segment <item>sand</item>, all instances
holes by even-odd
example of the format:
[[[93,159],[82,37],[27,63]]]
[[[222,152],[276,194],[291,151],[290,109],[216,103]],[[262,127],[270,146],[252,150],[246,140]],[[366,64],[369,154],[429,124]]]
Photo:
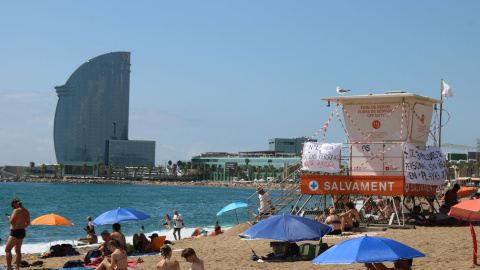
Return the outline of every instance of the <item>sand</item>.
[[[265,255],[271,251],[269,244],[270,240],[256,240],[244,241],[237,235],[248,228],[249,224],[241,224],[232,228],[221,235],[213,237],[193,239],[183,239],[175,242],[172,248],[174,250],[173,257],[180,261],[180,269],[189,269],[191,265],[181,257],[181,251],[174,251],[189,247],[194,249],[199,257],[204,260],[206,269],[314,269],[365,269],[364,264],[357,263],[349,265],[315,265],[310,261],[260,263],[251,260],[252,249],[260,256]],[[466,227],[418,227],[414,229],[389,229],[383,233],[376,232],[376,236],[393,239],[410,246],[426,254],[425,258],[414,259],[413,269],[473,269],[478,267],[472,264],[473,255],[470,228]],[[84,255],[77,256],[41,259],[45,262],[42,268],[30,267],[25,269],[55,269],[62,268],[64,263],[69,260],[83,259]],[[132,267],[139,270],[148,269],[155,269],[155,265],[162,259],[159,255],[140,257],[145,261]],[[351,237],[338,237],[334,238],[324,238],[324,243],[335,244],[345,240],[351,239]],[[34,254],[35,258],[30,258],[33,254],[23,255],[23,259],[31,263],[40,259]],[[6,265],[5,256],[0,256],[0,265]],[[77,249],[81,253],[86,253],[87,249]],[[129,261],[134,261],[139,257],[129,257]],[[307,241],[296,243],[314,243],[316,241]],[[393,263],[387,263],[390,268]]]

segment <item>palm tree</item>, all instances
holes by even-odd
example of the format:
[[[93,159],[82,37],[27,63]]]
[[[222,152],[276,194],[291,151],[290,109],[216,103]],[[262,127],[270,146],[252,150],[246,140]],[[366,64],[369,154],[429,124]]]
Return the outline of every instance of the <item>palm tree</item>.
[[[275,177],[277,176],[275,175],[277,170],[276,169],[272,164],[269,168],[272,173],[272,177],[276,178]]]
[[[105,167],[103,164],[99,166],[99,172],[100,176],[106,175],[105,174]]]
[[[82,170],[81,168],[83,175],[84,173],[84,178],[86,178],[86,174],[88,167],[88,165],[87,164],[83,164],[82,166]]]
[[[473,171],[473,164],[469,162],[468,161],[465,165],[466,172],[466,176],[469,177],[470,177]]]
[[[163,169],[163,166],[159,165],[157,169],[158,179],[160,180]]]
[[[268,165],[264,165],[263,167],[265,174],[265,178],[268,178],[269,165],[268,167]],[[264,179],[266,180],[268,179]]]
[[[59,164],[60,172],[60,178],[64,178],[63,177],[64,164]]]
[[[95,174],[97,171],[98,166],[95,164],[93,166],[93,176],[95,176]]]
[[[151,174],[153,170],[153,167],[152,166],[148,166],[147,169],[147,171],[149,175],[149,179],[151,182]]]
[[[260,177],[262,169],[262,167],[260,165],[256,168],[257,170],[257,178],[262,178]]]
[[[127,178],[128,172],[128,170],[126,166],[123,166],[122,169],[122,175],[125,177],[123,178]]]
[[[254,165],[250,167],[249,170],[249,174],[252,175],[253,175],[256,170],[256,165],[255,167]]]
[[[32,162],[30,162],[30,170],[32,173],[35,166],[35,164],[32,160]]]
[[[168,164],[169,169],[172,165],[173,164],[171,160],[170,161],[169,159]]]
[[[58,169],[58,165],[55,165],[53,166],[54,178],[57,178]]]
[[[44,174],[46,172],[47,168],[46,164],[42,164],[41,166],[42,178]]]
[[[221,165],[219,165],[216,169],[216,171],[218,174],[219,175],[218,180],[220,180],[220,177],[223,170],[222,169]]]
[[[232,169],[230,166],[227,170],[227,173],[230,178],[232,174]]]
[[[111,165],[108,166],[108,171],[109,179],[113,178],[112,177],[113,171],[113,166]]]
[[[73,165],[72,168],[72,172],[75,176],[77,172],[77,166]]]
[[[249,173],[248,166],[250,162],[250,161],[247,157],[245,160],[246,166],[246,170],[245,170],[247,173],[247,178],[249,181],[250,176]]]

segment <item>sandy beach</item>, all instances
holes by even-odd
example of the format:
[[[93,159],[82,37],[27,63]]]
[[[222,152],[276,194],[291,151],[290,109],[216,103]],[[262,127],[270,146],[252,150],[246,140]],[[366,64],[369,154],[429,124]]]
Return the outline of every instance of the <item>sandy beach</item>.
[[[180,263],[181,269],[189,269],[190,265],[181,256],[181,249],[189,247],[195,249],[198,257],[204,260],[206,269],[316,269],[366,269],[363,265],[358,263],[347,265],[315,265],[310,261],[282,262],[260,263],[251,260],[252,249],[260,256],[265,255],[271,251],[269,244],[270,240],[253,240],[247,241],[243,240],[237,235],[248,228],[248,224],[244,223],[236,226],[227,231],[223,234],[215,237],[192,239],[183,239],[175,242],[172,247],[174,251],[173,255]],[[376,236],[394,239],[412,247],[424,253],[427,257],[414,259],[413,269],[474,269],[478,267],[472,264],[472,240],[469,226],[465,227],[418,227],[414,229],[389,229],[383,233],[375,232]],[[42,268],[29,267],[28,269],[55,269],[62,268],[64,263],[70,260],[83,260],[84,255],[43,259],[39,259],[36,254],[26,254],[23,258],[30,263],[39,260],[45,261]],[[145,261],[132,267],[139,270],[148,269],[155,269],[155,265],[162,259],[160,255],[140,257]],[[330,238],[322,240],[330,245],[352,238],[350,237],[340,237]],[[0,265],[5,266],[5,256],[0,256]],[[85,254],[88,249],[78,249],[80,253]],[[129,257],[129,261],[136,261],[139,257]],[[387,263],[387,266],[392,267],[393,263]],[[316,243],[307,241],[297,243]]]

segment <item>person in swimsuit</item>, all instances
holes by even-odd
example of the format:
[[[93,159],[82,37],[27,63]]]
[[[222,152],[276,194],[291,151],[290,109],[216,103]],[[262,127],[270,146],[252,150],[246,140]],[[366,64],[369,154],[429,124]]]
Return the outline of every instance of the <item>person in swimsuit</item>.
[[[104,242],[99,245],[97,249],[102,253],[102,256],[110,256],[111,252],[109,248],[108,247],[108,243],[113,239],[108,231],[108,230],[104,230],[101,234],[101,236],[104,241]]]
[[[341,230],[343,234],[345,227],[346,223],[347,224],[352,228],[354,228],[359,227],[360,217],[359,213],[355,208],[354,204],[350,201],[345,203],[346,212],[340,215],[341,219]]]
[[[108,248],[112,253],[110,257],[105,257],[105,258],[102,262],[96,269],[99,270],[127,270],[128,268],[127,257],[127,252],[124,250],[120,248],[120,246],[117,241],[113,240],[112,240],[108,242]]]
[[[164,258],[156,265],[156,269],[159,270],[180,270],[180,266],[178,261],[176,259],[172,258],[172,251],[170,246],[168,245],[163,245],[160,249],[161,256]]]
[[[213,231],[208,231],[200,227],[197,227],[193,232],[190,237],[183,237],[186,238],[196,238],[208,236],[216,236],[225,232],[225,231],[220,229],[222,228],[218,225],[216,225]]]
[[[172,229],[173,229],[174,224],[173,224],[172,220],[168,214],[166,214],[164,219],[161,220],[157,223],[161,224],[160,223],[164,226],[165,226],[169,229],[166,231],[168,231]]]
[[[11,251],[15,246],[16,260],[16,269],[19,270],[21,263],[21,248],[26,232],[25,228],[30,225],[30,215],[28,210],[23,207],[22,202],[18,199],[13,199],[11,202],[11,207],[14,209],[11,215],[7,216],[10,224],[10,235],[8,239],[5,247],[5,251],[7,264],[7,270],[12,270],[12,255]]]
[[[89,231],[93,231],[93,234],[95,234],[95,228],[93,224],[92,223],[92,219],[89,215],[87,218],[87,222],[88,222],[86,227],[83,229],[88,233]]]
[[[341,228],[341,219],[337,214],[336,209],[332,208],[328,211],[330,211],[330,215],[325,219],[325,224],[333,226],[333,231],[327,234],[330,235],[337,235],[342,233]]]
[[[121,246],[120,247],[124,250],[126,250],[126,239],[123,233],[121,233],[121,224],[117,223],[115,223],[112,225],[112,229],[113,233],[112,232],[111,237],[119,242]]]

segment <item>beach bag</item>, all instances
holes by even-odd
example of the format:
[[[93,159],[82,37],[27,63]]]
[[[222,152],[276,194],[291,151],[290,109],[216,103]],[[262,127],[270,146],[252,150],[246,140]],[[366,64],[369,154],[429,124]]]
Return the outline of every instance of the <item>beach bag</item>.
[[[83,266],[83,261],[79,260],[70,260],[72,261],[67,261],[63,266],[63,268],[72,268],[76,267]]]
[[[320,250],[320,246],[318,245],[310,244],[306,243],[299,246],[299,250],[301,259],[306,260],[312,260],[316,257]]]
[[[57,245],[52,246],[49,251],[49,257],[61,257],[66,255],[65,251],[64,251],[63,247],[57,244]]]
[[[88,251],[84,259],[84,264],[90,264],[92,260],[90,259],[95,258],[101,257],[101,253],[98,249],[94,249],[89,251]]]

